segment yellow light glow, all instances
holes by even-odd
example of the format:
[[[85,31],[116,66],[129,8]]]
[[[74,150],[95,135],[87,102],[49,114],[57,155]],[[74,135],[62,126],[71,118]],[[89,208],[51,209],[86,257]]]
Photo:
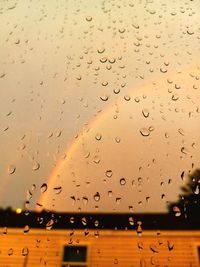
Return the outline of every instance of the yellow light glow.
[[[19,214],[23,211],[22,210],[21,208],[17,208],[16,211],[17,214]]]

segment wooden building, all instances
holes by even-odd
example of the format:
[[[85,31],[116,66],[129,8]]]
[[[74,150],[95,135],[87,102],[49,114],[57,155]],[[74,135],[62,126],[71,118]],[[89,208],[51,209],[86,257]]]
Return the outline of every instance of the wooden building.
[[[113,266],[128,267],[146,267],[150,266],[169,267],[196,267],[200,266],[200,240],[199,219],[190,221],[170,217],[166,215],[136,215],[124,214],[120,215],[102,214],[72,214],[52,215],[48,214],[44,215],[38,214],[19,215],[12,213],[1,216],[0,255],[0,267],[33,267],[38,266],[61,267],[67,266],[74,267],[109,267]]]

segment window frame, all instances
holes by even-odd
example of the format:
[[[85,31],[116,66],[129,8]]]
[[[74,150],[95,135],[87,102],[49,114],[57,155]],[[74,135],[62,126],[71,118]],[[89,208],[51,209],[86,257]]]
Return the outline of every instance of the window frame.
[[[90,248],[89,243],[87,243],[83,242],[85,243],[69,244],[64,243],[62,246],[62,253],[61,266],[66,265],[68,264],[70,267],[77,266],[83,266],[90,267],[89,262],[89,257],[90,253],[89,252]],[[69,262],[71,261],[64,261],[64,248],[67,247],[86,247],[86,261],[84,262],[76,261],[78,262],[73,261]]]

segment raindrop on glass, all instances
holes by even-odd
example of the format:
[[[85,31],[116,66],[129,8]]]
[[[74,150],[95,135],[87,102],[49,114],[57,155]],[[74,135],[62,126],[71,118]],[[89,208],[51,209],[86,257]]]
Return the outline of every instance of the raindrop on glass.
[[[24,228],[23,232],[25,233],[23,234],[28,234],[30,230],[30,228],[27,224]]]
[[[8,166],[8,173],[11,174],[15,173],[16,169],[16,167],[15,166],[11,164],[11,165]]]
[[[82,223],[85,227],[87,224],[87,220],[84,216],[81,220]]]
[[[126,182],[125,178],[121,178],[120,181],[120,185],[125,185],[126,183]]]
[[[172,244],[168,239],[167,244],[168,250],[171,251],[174,249],[174,244]]]
[[[103,101],[107,101],[108,100],[108,96],[107,95],[104,95],[100,96],[100,99]]]
[[[99,192],[95,192],[97,193],[94,195],[94,199],[97,203],[100,199],[100,195]]]
[[[47,184],[45,183],[43,183],[40,188],[41,193],[43,193],[47,191]]]
[[[173,209],[173,211],[176,217],[179,217],[181,214],[180,208],[176,206],[174,206]]]
[[[57,193],[57,195],[61,193],[62,191],[62,187],[60,186],[56,186],[58,187],[54,187],[54,191],[56,195]]]
[[[29,253],[29,249],[26,247],[25,246],[22,250],[22,256],[27,256]]]
[[[14,252],[12,248],[8,249],[8,256],[9,256],[13,255],[13,251]]]
[[[91,22],[92,21],[92,17],[91,16],[87,16],[86,19],[87,22]]]
[[[132,98],[128,95],[125,95],[124,98],[126,101],[130,101],[131,99]]]
[[[112,170],[107,170],[106,172],[106,176],[109,178],[111,178],[113,174]]]
[[[49,230],[51,230],[54,224],[54,220],[52,219],[50,219],[46,225],[46,229]]]
[[[142,113],[145,118],[148,118],[149,116],[149,110],[148,109],[144,109],[143,108]]]
[[[97,133],[95,137],[96,140],[99,141],[101,140],[102,136],[100,133]]]
[[[118,143],[120,143],[121,139],[118,135],[116,138],[115,136],[115,141]]]
[[[75,223],[75,218],[74,217],[70,217],[70,223],[73,224]]]
[[[140,132],[142,136],[147,137],[150,135],[150,132],[148,128],[141,128]]]
[[[40,166],[41,165],[37,162],[35,162],[33,166],[33,170],[35,171],[39,170]]]
[[[134,224],[134,218],[133,217],[129,217],[129,223],[132,227]]]
[[[87,197],[83,197],[82,200],[83,200],[83,204],[86,205],[88,204],[88,198]]]

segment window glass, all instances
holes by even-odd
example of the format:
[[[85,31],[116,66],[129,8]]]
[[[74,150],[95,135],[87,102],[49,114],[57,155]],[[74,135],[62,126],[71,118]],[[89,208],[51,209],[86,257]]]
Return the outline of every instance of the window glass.
[[[200,5],[198,0],[94,0],[0,0],[0,7],[0,152],[0,262],[2,266],[42,266],[59,267],[63,265],[78,266],[138,266],[142,267],[153,266],[185,267],[198,265],[195,242],[199,242],[200,186],[200,26]],[[91,253],[87,254],[86,240],[91,244]]]
[[[86,262],[87,258],[87,247],[83,246],[65,246],[64,249],[63,261],[66,262]]]

